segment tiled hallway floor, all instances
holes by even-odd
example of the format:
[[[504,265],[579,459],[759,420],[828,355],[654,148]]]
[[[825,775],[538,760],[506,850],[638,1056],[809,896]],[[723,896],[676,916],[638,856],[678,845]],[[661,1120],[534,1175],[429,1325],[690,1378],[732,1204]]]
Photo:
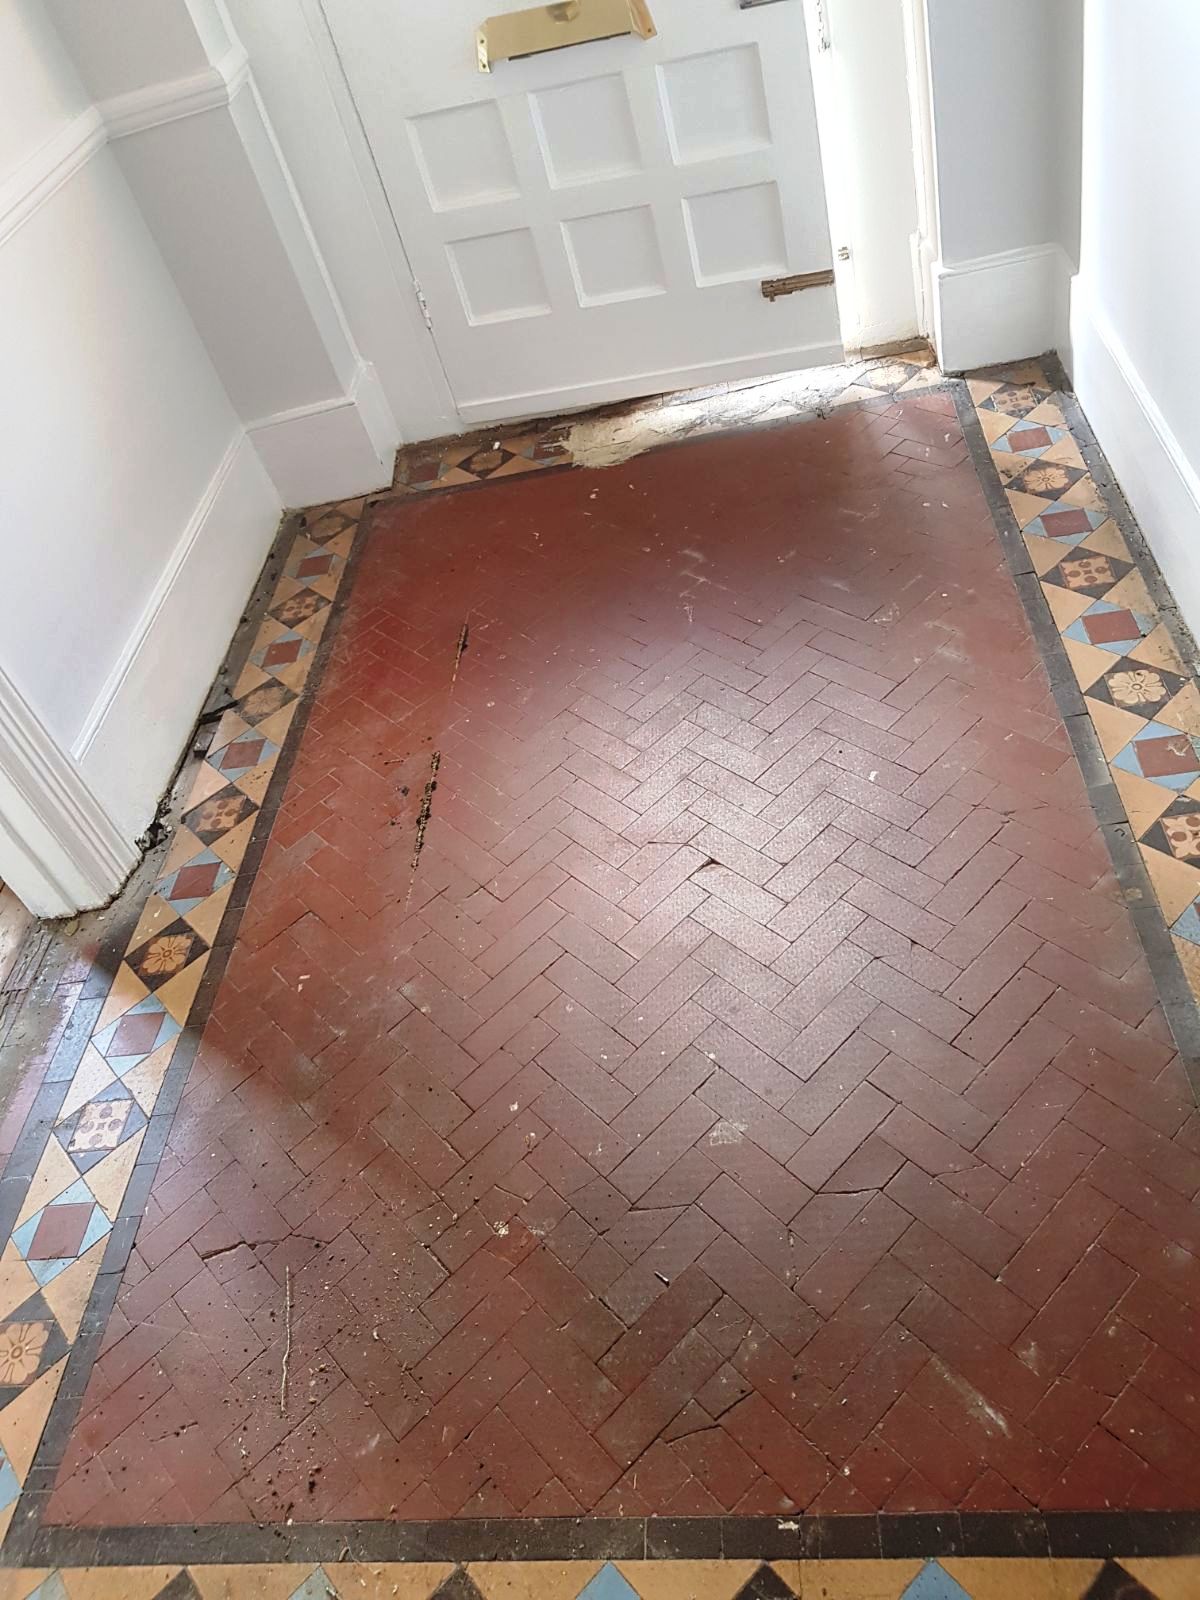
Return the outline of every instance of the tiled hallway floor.
[[[1083,580],[1124,582],[1134,562],[1080,544],[1078,492],[1021,539],[993,515],[1004,496],[962,389],[919,380],[909,392],[640,454],[603,470],[512,468],[478,492],[402,494],[342,510],[310,523],[297,545],[111,993],[98,997],[6,1255],[5,1397],[25,1410],[0,1426],[28,1524],[57,1529],[599,1517],[790,1517],[795,1513],[1198,1511],[1200,1118],[1154,979],[1182,1029],[1192,1006],[1147,879],[1116,878],[1095,808],[1108,772],[1082,770],[1005,556],[1014,543],[1063,540],[1063,590],[1085,595],[1063,630],[1104,611],[1084,642],[1141,681],[1167,677],[1150,598],[1098,600]],[[991,445],[1022,456],[1014,495],[1080,485],[1066,433],[1036,416],[1047,389],[977,385]],[[1139,781],[1185,793],[1192,734],[1168,715],[1141,739]],[[37,1459],[33,1453],[72,1343],[74,1352]],[[303,729],[290,725],[310,671],[314,697]]]

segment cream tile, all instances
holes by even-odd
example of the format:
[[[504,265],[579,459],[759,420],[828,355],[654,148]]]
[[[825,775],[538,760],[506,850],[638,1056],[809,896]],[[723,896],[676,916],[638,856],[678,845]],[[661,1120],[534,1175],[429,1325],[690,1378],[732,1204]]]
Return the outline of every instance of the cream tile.
[[[286,666],[275,668],[275,675],[278,680],[297,692],[302,690],[312,665],[314,657],[311,653]]]
[[[189,811],[222,788],[227,780],[219,771],[205,760],[198,768],[184,809]]]
[[[64,1356],[43,1373],[0,1412],[0,1442],[19,1479],[23,1480],[33,1460],[68,1358]]]
[[[186,825],[180,824],[173,835],[162,869],[162,875],[165,879],[206,848],[203,843]]]
[[[1141,853],[1166,921],[1171,925],[1200,895],[1200,870],[1150,847],[1141,845]]]
[[[627,1579],[642,1600],[731,1600],[757,1570],[761,1563],[752,1560],[664,1561],[619,1561],[614,1564]]]
[[[1089,550],[1128,562],[1133,559],[1124,538],[1115,522],[1109,519],[1085,538],[1077,548]]]
[[[152,1600],[182,1571],[178,1565],[159,1567],[148,1567],[64,1569],[61,1575],[69,1600]]]
[[[84,1175],[87,1185],[110,1220],[115,1220],[143,1139],[143,1133],[139,1132],[107,1155]]]
[[[967,378],[968,391],[974,404],[978,407],[996,391],[1001,386],[996,379],[987,379]]]
[[[331,552],[340,556],[344,559],[350,554],[357,533],[357,529],[353,527],[347,529],[334,539],[327,542],[325,548]]]
[[[1200,1594],[1200,1557],[1177,1558],[1120,1558],[1120,1565],[1160,1600],[1195,1600]]]
[[[1200,945],[1173,935],[1173,943],[1183,971],[1193,994],[1200,1000]]]
[[[850,385],[834,397],[831,403],[836,407],[854,405],[866,400],[878,398],[877,392],[861,385]]]
[[[44,1288],[43,1295],[69,1342],[74,1342],[107,1244],[106,1238],[96,1244]]]
[[[251,1567],[238,1565],[196,1565],[188,1569],[203,1600],[288,1600],[315,1569],[315,1564],[264,1564]]]
[[[1058,630],[1062,632],[1081,616],[1093,603],[1091,597],[1074,592],[1062,589],[1055,585],[1043,582],[1042,587],[1052,617]]]
[[[1067,428],[1066,420],[1060,405],[1053,399],[1048,399],[1042,402],[1026,415],[1025,422],[1032,424],[1040,423],[1050,427]]]
[[[271,758],[233,780],[236,786],[252,800],[256,806],[261,806],[274,773],[277,757]]]
[[[214,842],[212,846],[213,852],[236,872],[240,865],[250,841],[257,818],[256,812],[246,818],[233,829]]]
[[[56,1139],[51,1138],[37,1166],[14,1226],[18,1226],[73,1184],[79,1176],[74,1166]]]
[[[1081,689],[1087,691],[1113,664],[1113,658],[1110,653],[1092,645],[1064,637],[1062,643]]]
[[[945,1558],[939,1563],[967,1592],[975,1600],[1014,1600],[1015,1595],[1024,1600],[1080,1600],[1094,1581],[1103,1563],[1097,1560],[1081,1560]]]
[[[210,749],[214,751],[219,750],[249,730],[249,725],[241,716],[236,707],[232,707],[223,713],[215,728],[211,742]]]
[[[255,689],[274,681],[270,675],[252,661],[247,661],[231,690],[233,697],[239,701]]]
[[[159,1089],[178,1042],[178,1037],[162,1045],[136,1067],[127,1072],[122,1080],[148,1116],[152,1113]]]
[[[1157,607],[1149,593],[1141,573],[1135,567],[1109,590],[1104,597],[1107,602],[1120,606],[1124,606],[1148,616],[1157,616]]]
[[[1013,514],[1020,528],[1024,528],[1044,512],[1052,508],[1055,502],[1014,490],[1007,490],[1007,495]]]
[[[1102,701],[1085,697],[1085,702],[1098,736],[1105,758],[1110,761],[1146,724],[1146,719]]]
[[[1140,836],[1168,808],[1174,797],[1173,792],[1136,774],[1127,773],[1113,766],[1110,772],[1135,832]]]
[[[1186,684],[1158,713],[1156,719],[1170,727],[1179,729],[1200,736],[1200,693],[1194,681]]]
[[[144,998],[149,992],[147,986],[123,961],[118,967],[116,975],[99,1015],[93,1032],[98,1033],[110,1023],[118,1018]]]
[[[990,446],[1016,425],[1015,419],[1005,414],[988,409],[979,409],[976,414],[986,442]],[[1007,454],[1011,456],[1013,452],[996,452],[995,454]]]
[[[811,1561],[800,1563],[801,1593],[803,1600],[896,1600],[922,1569],[924,1563],[918,1560],[885,1561],[857,1560]]]
[[[127,949],[136,950],[141,944],[161,931],[177,919],[178,913],[175,908],[155,894],[150,894],[128,942]]]
[[[1045,538],[1039,535],[1027,533],[1023,535],[1034,569],[1040,577],[1062,560],[1068,549],[1059,541]]]
[[[1096,487],[1090,475],[1080,479],[1062,494],[1059,503],[1107,514],[1109,508],[1107,502]]]
[[[296,713],[299,702],[292,701],[257,724],[257,732],[279,745],[283,744]]]
[[[0,1600],[26,1600],[50,1574],[50,1569],[38,1568],[6,1571],[0,1570]]]
[[[467,1571],[486,1600],[573,1600],[600,1569],[603,1563],[596,1561],[568,1561],[564,1562],[486,1562],[469,1564]]]
[[[1170,671],[1185,677],[1191,677],[1190,672],[1183,662],[1165,625],[1160,623],[1135,649],[1129,652],[1129,659]]]
[[[1048,448],[1038,459],[1044,462],[1075,467],[1084,470],[1088,470],[1074,438],[1069,434]]]
[[[349,1600],[362,1595],[364,1600],[377,1594],[383,1600],[427,1600],[454,1569],[449,1563],[339,1563],[331,1570],[342,1596]]]
[[[1029,459],[1013,452],[993,451],[991,457],[999,477],[1007,492],[1024,494],[1024,491],[1008,490],[1008,484],[1023,473],[1032,464]]]
[[[0,1258],[0,1320],[5,1319],[31,1295],[37,1291],[39,1285],[27,1266],[20,1258],[12,1242],[8,1241]]]
[[[171,1016],[181,1024],[185,1023],[190,1012],[198,988],[207,966],[208,958],[206,954],[200,956],[158,989],[157,996]]]
[[[60,1109],[58,1120],[64,1120],[94,1095],[117,1081],[116,1075],[93,1045],[89,1043],[85,1048],[84,1052]]]
[[[222,919],[234,886],[235,880],[231,880],[220,889],[201,902],[190,912],[185,914],[184,920],[211,945],[215,939]]]

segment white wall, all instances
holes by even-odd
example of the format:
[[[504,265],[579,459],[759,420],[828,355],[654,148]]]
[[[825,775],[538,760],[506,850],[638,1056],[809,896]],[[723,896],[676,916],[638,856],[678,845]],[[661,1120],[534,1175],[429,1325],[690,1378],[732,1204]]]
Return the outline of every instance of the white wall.
[[[1200,259],[1200,93],[1200,7],[1192,0],[1087,0],[1084,69],[1083,178],[1081,263],[1073,301],[1075,388],[1192,629],[1200,633],[1200,405],[1196,403],[1194,373],[1200,355],[1200,312],[1197,308],[1197,263]]]
[[[1069,282],[1075,259],[1078,223],[1078,141],[1082,0],[1008,0],[998,7],[989,0],[926,0],[940,251],[934,269],[934,332],[944,367],[957,370],[1068,347]]]
[[[205,695],[277,524],[280,505],[117,165],[92,104],[38,0],[8,0],[0,9],[0,507],[5,542],[6,602],[0,641],[0,691],[21,728],[22,762],[29,742],[56,782],[81,783],[80,809],[94,799],[104,826],[128,843],[145,829]],[[0,737],[0,835],[7,811],[10,838],[0,842],[0,875],[29,901],[40,894],[27,853],[52,849],[12,823],[22,798],[6,791],[20,762]],[[70,909],[39,902],[38,912]]]

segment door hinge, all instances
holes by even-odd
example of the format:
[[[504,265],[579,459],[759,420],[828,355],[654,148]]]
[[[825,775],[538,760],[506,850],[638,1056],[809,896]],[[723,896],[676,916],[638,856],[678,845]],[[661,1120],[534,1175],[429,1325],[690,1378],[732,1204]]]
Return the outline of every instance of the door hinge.
[[[414,277],[413,282],[414,292],[425,324],[430,333],[434,332],[433,322],[428,303],[419,282]]]
[[[770,301],[806,289],[831,286],[835,284],[835,276],[832,270],[824,270],[762,280],[760,286],[762,296]]]

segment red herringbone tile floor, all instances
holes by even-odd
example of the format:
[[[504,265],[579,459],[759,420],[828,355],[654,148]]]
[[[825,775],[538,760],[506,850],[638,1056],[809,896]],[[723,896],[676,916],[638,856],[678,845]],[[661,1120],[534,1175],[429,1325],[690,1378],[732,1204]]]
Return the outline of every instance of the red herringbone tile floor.
[[[337,640],[186,1089],[48,1514],[74,1524],[448,1516],[1197,1506],[1200,1125],[947,397],[932,395],[666,450],[603,472],[564,472],[378,508]]]

